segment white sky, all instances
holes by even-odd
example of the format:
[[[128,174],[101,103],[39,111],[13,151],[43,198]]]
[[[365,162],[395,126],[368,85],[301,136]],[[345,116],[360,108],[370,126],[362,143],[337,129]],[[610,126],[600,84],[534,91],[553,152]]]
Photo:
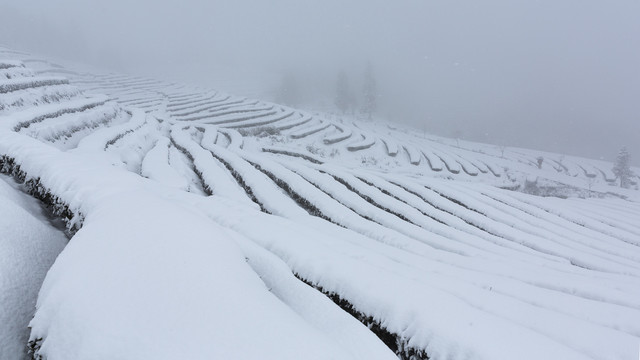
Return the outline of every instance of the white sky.
[[[628,145],[635,164],[640,164],[640,0],[430,0],[355,0],[351,1],[325,0],[150,1],[26,0],[12,1],[0,0],[0,43],[20,49],[85,62],[125,72],[175,79],[248,94],[260,94],[269,89],[282,71],[291,68],[310,77],[331,78],[344,68],[355,81],[368,61],[373,63],[387,113],[395,120],[410,123],[447,136],[457,131],[468,139],[554,151],[612,160],[622,145]]]

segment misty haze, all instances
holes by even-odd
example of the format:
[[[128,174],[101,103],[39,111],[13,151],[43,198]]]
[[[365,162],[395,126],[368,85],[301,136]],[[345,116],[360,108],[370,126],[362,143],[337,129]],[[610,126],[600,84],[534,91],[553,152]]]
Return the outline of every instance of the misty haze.
[[[293,71],[300,80],[300,91],[312,97],[298,106],[315,106],[320,95],[333,102],[332,84],[340,70],[346,72],[357,89],[367,61],[372,63],[379,84],[381,113],[388,120],[411,124],[437,134],[497,144],[526,147],[613,161],[621,145],[629,148],[637,165],[640,160],[640,26],[640,2],[629,0],[604,3],[600,1],[443,1],[296,1],[292,0],[215,2],[209,1],[170,2],[117,0],[107,2],[39,1],[5,2],[0,13],[0,42],[15,48],[89,64],[124,73],[170,79],[244,95],[275,100],[275,91],[284,73]]]
[[[445,360],[636,359],[640,353],[640,2],[636,0],[492,0],[316,1],[312,0],[166,1],[7,0],[0,4],[0,360],[359,359]]]

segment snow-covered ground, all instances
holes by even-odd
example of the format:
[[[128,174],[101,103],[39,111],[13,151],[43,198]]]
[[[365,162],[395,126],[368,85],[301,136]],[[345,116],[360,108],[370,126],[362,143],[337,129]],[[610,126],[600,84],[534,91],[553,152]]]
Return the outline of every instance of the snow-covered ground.
[[[52,225],[37,201],[21,191],[19,186],[12,178],[0,174],[0,358],[4,360],[24,360],[27,354],[26,347],[29,336],[28,325],[35,311],[36,300],[41,285],[48,270],[67,242],[63,232]]]
[[[311,114],[275,104],[143,78],[78,72],[0,47],[0,90],[0,151],[2,171],[26,179],[26,187],[52,206],[75,234],[46,276],[31,325],[30,345],[45,359],[120,358],[124,359],[231,358],[292,359],[308,358],[501,359],[635,359],[640,339],[640,192],[616,187],[610,163],[531,150],[506,148],[441,138],[387,124]],[[23,280],[33,288],[38,282]]]

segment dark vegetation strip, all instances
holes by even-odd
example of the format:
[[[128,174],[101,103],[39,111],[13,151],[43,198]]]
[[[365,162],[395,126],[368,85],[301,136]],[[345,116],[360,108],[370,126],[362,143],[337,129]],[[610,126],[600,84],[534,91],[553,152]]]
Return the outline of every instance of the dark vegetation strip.
[[[274,129],[278,131],[282,131],[290,129],[307,123],[313,119],[310,117],[304,118],[306,117],[300,117],[300,119],[294,120],[291,122],[287,124],[283,124],[274,126]]]
[[[479,173],[475,172],[471,169],[467,169],[467,167],[461,162],[456,160],[456,161],[461,167],[463,171],[467,174],[471,176],[477,176],[478,174]],[[468,164],[472,166],[474,165],[470,164]]]
[[[181,93],[177,94],[173,94],[169,95],[169,94],[166,95],[169,100],[172,101],[183,101],[188,98],[193,98],[199,95],[198,93]]]
[[[460,201],[452,197],[443,194],[427,186],[424,187],[432,191],[442,197],[466,209],[477,213],[481,215],[486,216],[485,214],[478,210],[474,208],[472,208]]]
[[[163,85],[163,83],[157,80],[151,79],[130,79],[129,77],[129,79],[117,82],[115,86],[130,88],[139,88],[145,86],[147,87],[152,86],[158,86]]]
[[[346,140],[352,136],[352,132],[346,132],[342,131],[342,133],[338,136],[330,137],[323,139],[323,143],[326,145],[331,145]]]
[[[342,225],[338,224],[332,220],[329,216],[325,215],[321,210],[314,205],[304,197],[291,188],[287,183],[269,171],[263,168],[258,164],[247,160],[250,164],[263,173],[268,177],[278,186],[293,200],[302,208],[306,211],[312,216],[315,216],[321,218],[334,224],[343,227]]]
[[[222,107],[235,104],[240,104],[244,103],[245,99],[236,100],[228,101],[232,98],[229,96],[221,99],[215,100],[209,100],[200,102],[197,104],[192,104],[173,109],[169,109],[167,110],[173,114],[179,111],[183,111],[187,110],[189,111],[193,111],[193,115],[194,114],[202,112],[206,112],[215,111],[216,108]],[[193,119],[198,119],[197,117]]]
[[[228,119],[220,120],[215,120],[215,116],[208,115],[203,117],[197,119],[202,119],[206,118],[207,119],[212,118],[209,122],[211,124],[219,125],[255,119],[263,117],[277,114],[276,110],[266,112],[262,112],[256,115],[245,116],[236,118],[236,117]],[[195,121],[197,118],[186,118],[182,121]]]
[[[65,222],[66,225],[65,234],[69,240],[82,226],[84,216],[80,213],[75,214],[61,198],[52,193],[50,189],[43,185],[40,178],[29,178],[27,173],[23,171],[13,158],[6,155],[0,155],[0,172],[13,177],[18,183],[22,183],[27,193],[37,199],[41,201],[52,216]],[[44,360],[44,357],[38,353],[44,339],[40,337],[28,341],[27,346],[28,352],[32,360]]]
[[[358,177],[359,180],[370,186],[374,187],[380,191],[384,194],[393,198],[396,200],[401,202],[411,207],[419,212],[423,215],[441,224],[449,226],[448,225],[448,224],[421,210],[415,207],[386,190],[376,186],[375,184],[371,183],[366,180],[362,178]]]
[[[316,164],[323,164],[323,162],[316,159],[312,157],[300,153],[283,150],[268,148],[262,148],[262,151],[265,152],[284,155],[301,158]]]
[[[81,125],[76,125],[69,127],[63,132],[52,137],[47,139],[49,141],[55,141],[63,137],[70,138],[75,133],[86,129],[91,130],[107,125],[117,117],[117,113],[114,112],[113,114],[108,114],[101,118],[100,120],[88,123],[84,123]]]
[[[320,125],[316,126],[318,127],[313,127],[301,133],[299,133],[291,134],[290,137],[294,139],[298,139],[306,137],[326,129],[332,124],[327,124],[322,126]]]
[[[483,164],[486,165],[489,171],[496,177],[501,177],[501,174],[496,172],[494,168],[487,163],[485,162],[479,161]]]
[[[61,198],[52,193],[50,189],[43,185],[40,178],[30,178],[27,173],[21,169],[20,165],[16,163],[15,159],[6,155],[0,155],[0,173],[11,176],[19,183],[24,184],[25,189],[28,194],[41,201],[54,217],[58,217],[64,221],[67,227],[65,233],[70,238],[79,230],[85,217],[79,213],[75,214]]]
[[[18,123],[13,130],[17,132],[25,128],[27,128],[33,124],[41,122],[47,119],[52,118],[58,117],[62,115],[76,113],[85,111],[105,104],[107,101],[98,101],[87,104],[75,107],[65,108],[49,113],[34,117],[30,120]]]
[[[201,171],[195,166],[194,159],[190,152],[189,152],[183,147],[179,145],[174,141],[173,136],[170,139],[171,144],[188,158],[191,162],[190,166],[198,178],[198,179],[203,190],[207,196],[213,195],[213,191],[204,179]]]
[[[24,185],[29,194],[42,201],[52,214],[62,219],[67,225],[67,234],[69,238],[81,228],[83,216],[79,213],[75,215],[66,203],[42,184],[40,178],[29,178],[16,162],[14,158],[2,154],[0,158],[0,172],[11,176]],[[426,360],[430,358],[423,349],[418,349],[408,346],[408,339],[387,330],[380,322],[358,310],[348,301],[342,298],[334,292],[330,292],[304,279],[298,274],[293,274],[300,280],[306,284],[318,290],[349,314],[366,326],[377,336],[402,360]],[[263,169],[257,164],[251,164],[268,176],[282,188],[300,205],[312,215],[331,221],[318,209],[294,191],[284,182],[271,173]],[[44,338],[37,338],[29,341],[27,346],[32,360],[44,360],[43,356],[38,353]],[[189,157],[189,153],[182,148],[182,152]],[[72,219],[77,218],[81,219],[72,223]],[[228,166],[226,162],[216,157],[220,161]],[[171,141],[177,149],[181,148]]]
[[[395,151],[390,151],[392,150],[390,144],[389,146],[388,140],[382,139],[381,140],[385,146],[387,153],[387,155],[393,157],[397,156],[398,152],[398,150],[396,146]]]
[[[553,252],[540,247],[518,241],[514,238],[510,236],[498,235],[470,221],[461,217],[458,217],[466,223],[479,229],[491,235],[514,242],[520,245],[528,248],[537,252],[557,257],[560,257],[570,261],[571,264],[587,269],[597,271],[602,271],[589,266],[585,264],[578,264],[576,259],[567,258],[563,256]],[[455,199],[446,196],[441,194],[436,191],[429,188],[425,186],[425,188],[433,191],[444,198],[457,204],[468,210],[473,211],[483,216],[488,218],[489,220],[496,221],[488,217],[488,216],[477,210],[469,207],[463,203]],[[437,208],[440,210],[447,212],[455,217],[456,215],[443,209]],[[421,196],[414,192],[417,196]],[[422,198],[426,201],[428,200]],[[519,231],[526,232],[521,230]],[[432,204],[432,206],[436,206]]]
[[[408,340],[402,336],[391,332],[383,326],[381,322],[366,314],[360,311],[351,303],[347,300],[339,296],[337,293],[328,291],[318,284],[315,284],[307,280],[297,273],[293,273],[295,277],[309,286],[319,291],[350,315],[356,319],[368,328],[392,351],[396,354],[400,360],[428,360],[429,356],[424,349],[418,349],[408,345]]]
[[[435,167],[435,166],[431,161],[427,155],[423,152],[422,153],[423,157],[426,159],[427,163],[431,169],[433,171],[438,172],[442,171],[442,167]]]
[[[176,100],[173,102],[167,105],[167,108],[172,108],[191,104],[200,102],[204,102],[203,103],[207,101],[212,100],[218,95],[214,94],[207,97],[202,97],[200,96],[192,98],[181,100]],[[170,111],[179,110],[179,109],[167,109]],[[181,108],[180,108],[181,111],[183,109]]]
[[[460,219],[469,225],[474,227],[493,236],[499,237],[500,238],[504,238],[468,220],[456,215],[454,213],[442,208],[431,202],[420,194],[416,192],[410,190],[401,185],[394,182],[390,182],[399,187],[407,192],[416,196],[423,200],[426,203],[438,210]]]
[[[12,63],[8,63],[0,61],[0,70],[19,67],[21,68],[25,68],[23,64]]]
[[[230,173],[234,178],[240,187],[243,188],[248,197],[255,203],[259,206],[262,212],[269,214],[272,214],[266,208],[262,202],[256,197],[251,187],[247,185],[242,176],[232,167],[230,163],[225,160],[221,157],[215,154],[214,152],[210,151],[211,155],[217,160],[225,166]]]
[[[403,146],[404,149],[409,158],[411,166],[412,165],[419,165],[421,161],[421,157],[419,157],[417,161],[413,159],[412,160],[411,153],[407,147],[405,146]]]
[[[370,197],[362,193],[352,186],[350,183],[336,175],[328,174],[334,178],[338,182],[345,186],[349,190],[353,192],[372,205],[409,223],[413,225],[419,226],[409,219],[402,214],[394,211],[380,204]],[[325,173],[324,171],[320,171],[321,173]]]
[[[481,192],[481,196],[482,195],[490,199],[509,207],[522,212],[530,216],[538,218],[538,216],[528,211],[499,199],[496,198],[488,194]],[[560,219],[565,220],[569,222],[574,225],[580,226],[586,228],[584,225],[568,219],[563,218],[556,214],[552,213],[546,209],[540,208],[535,205],[524,202],[524,204],[530,206],[535,207],[540,210],[545,212],[550,215],[558,217]],[[554,224],[555,226],[568,231],[572,231],[572,230],[563,225],[558,224]],[[639,246],[637,243],[633,243],[620,238],[615,238],[632,245]],[[607,236],[615,237],[611,235],[595,229],[590,229],[597,232],[598,232]],[[562,237],[562,235],[557,233],[556,231],[552,231],[556,235]],[[525,222],[530,225],[535,226],[535,225]],[[612,253],[606,252],[610,254]]]
[[[375,139],[371,140],[366,140],[368,139],[364,138],[362,140],[356,143],[347,146],[347,150],[353,152],[367,149],[375,145],[376,141]]]
[[[436,156],[440,158],[443,164],[444,164],[448,171],[454,174],[459,174],[460,172],[460,170],[452,168],[450,166],[446,161],[439,156],[434,154]]]
[[[274,123],[285,119],[293,115],[293,112],[284,112],[282,115],[275,118],[268,118],[270,119],[255,122],[231,125],[227,127],[237,129],[246,128],[260,126],[262,126]],[[260,117],[256,117],[256,118],[260,118],[264,116],[258,116]]]
[[[350,210],[357,215],[367,220],[375,223],[381,226],[385,227],[387,227],[372,218],[369,217],[360,213],[354,209],[348,206],[334,197],[334,196],[329,193],[321,188],[315,183],[309,180],[303,176],[292,170],[289,170],[303,178],[306,181],[313,186],[318,190],[326,195],[341,205]]]
[[[229,114],[255,111],[268,110],[272,110],[275,106],[263,106],[261,107],[257,106],[257,103],[244,103],[241,101],[234,105],[222,106],[214,112],[207,112],[207,115],[212,117],[217,116],[229,115]],[[188,116],[206,111],[217,106],[212,106],[205,108],[190,108],[191,110],[181,113],[173,113],[171,114],[177,118],[187,117]],[[253,108],[241,109],[236,109],[243,106],[254,106]]]
[[[16,91],[21,90],[38,87],[58,85],[69,84],[69,81],[66,79],[32,79],[28,77],[29,81],[13,83],[5,84],[0,84],[0,94],[3,94]]]
[[[143,123],[136,127],[132,129],[129,129],[117,135],[111,139],[106,142],[104,148],[105,151],[111,146],[129,134],[139,130],[140,129],[147,124],[146,119]]]

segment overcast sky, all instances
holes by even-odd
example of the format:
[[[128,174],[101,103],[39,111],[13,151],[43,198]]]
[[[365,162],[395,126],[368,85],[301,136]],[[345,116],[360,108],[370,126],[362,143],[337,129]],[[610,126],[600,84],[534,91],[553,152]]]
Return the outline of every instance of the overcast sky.
[[[412,124],[440,135],[460,134],[467,139],[567,153],[612,160],[622,145],[629,146],[635,165],[640,163],[640,1],[636,0],[467,0],[397,1],[385,0],[271,0],[202,1],[120,0],[103,1],[77,0],[0,0],[0,43],[23,50],[88,63],[123,72],[167,78],[245,94],[262,94],[273,88],[277,78],[287,69],[318,78],[332,78],[343,69],[353,78],[355,88],[367,61],[372,63],[381,91],[382,112],[393,120]]]

